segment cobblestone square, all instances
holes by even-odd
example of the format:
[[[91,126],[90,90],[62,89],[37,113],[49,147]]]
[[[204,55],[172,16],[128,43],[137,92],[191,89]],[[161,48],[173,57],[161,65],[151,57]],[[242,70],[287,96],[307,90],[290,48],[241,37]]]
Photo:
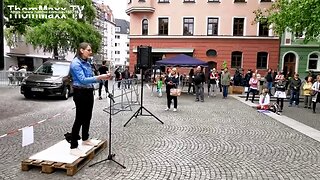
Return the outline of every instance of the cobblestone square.
[[[152,117],[143,117],[133,118],[126,127],[122,127],[138,108],[139,106],[133,106],[133,111],[125,111],[113,116],[112,130],[112,152],[116,154],[115,160],[128,167],[124,169],[112,162],[106,162],[90,167],[86,166],[73,177],[68,177],[64,171],[58,171],[52,174],[45,174],[39,173],[40,168],[24,172],[20,170],[20,161],[62,140],[63,134],[70,130],[74,119],[73,103],[71,99],[67,101],[63,108],[68,110],[62,114],[35,127],[35,143],[25,147],[21,147],[21,131],[18,135],[7,136],[0,139],[1,167],[0,179],[90,179],[94,180],[111,179],[204,179],[320,179],[320,168],[319,155],[320,143],[259,112],[231,97],[224,99],[219,95],[214,98],[206,98],[204,102],[194,102],[194,96],[184,95],[178,98],[178,112],[164,111],[166,104],[165,96],[161,98],[150,96],[150,92],[146,91],[143,105],[165,123],[162,124]],[[95,101],[93,117],[90,129],[90,136],[107,140],[108,126],[108,114],[102,110],[109,105],[107,100]],[[108,148],[88,163],[90,164],[106,158],[108,154]],[[23,115],[29,117],[37,112]],[[10,121],[2,124],[10,125]],[[20,121],[25,120],[20,115]]]

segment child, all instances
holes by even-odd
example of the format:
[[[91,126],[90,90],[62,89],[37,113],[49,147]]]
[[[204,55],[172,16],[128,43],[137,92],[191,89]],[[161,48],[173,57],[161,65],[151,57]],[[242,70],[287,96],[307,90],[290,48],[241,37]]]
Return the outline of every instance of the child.
[[[270,109],[270,95],[268,93],[268,89],[266,88],[264,89],[263,89],[259,99],[259,106],[258,104],[257,109],[266,110]]]
[[[162,97],[162,90],[163,82],[162,77],[160,77],[157,82],[157,88],[158,96],[161,97]]]
[[[269,92],[267,88],[265,88],[262,90],[262,94],[260,95],[259,102],[259,106],[258,104],[257,109],[266,110],[272,111],[273,112],[279,115],[280,115],[279,111],[280,109],[278,104],[276,103],[275,103],[272,105],[270,105],[270,96],[268,92]]]

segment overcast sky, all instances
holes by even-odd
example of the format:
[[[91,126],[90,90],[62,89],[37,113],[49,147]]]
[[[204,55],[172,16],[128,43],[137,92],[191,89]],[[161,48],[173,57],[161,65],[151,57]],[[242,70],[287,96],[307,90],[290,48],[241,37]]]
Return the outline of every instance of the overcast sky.
[[[108,5],[109,5],[109,6],[112,10],[115,18],[120,19],[125,19],[129,21],[129,17],[125,12],[125,11],[127,7],[127,0],[103,0],[104,3]]]

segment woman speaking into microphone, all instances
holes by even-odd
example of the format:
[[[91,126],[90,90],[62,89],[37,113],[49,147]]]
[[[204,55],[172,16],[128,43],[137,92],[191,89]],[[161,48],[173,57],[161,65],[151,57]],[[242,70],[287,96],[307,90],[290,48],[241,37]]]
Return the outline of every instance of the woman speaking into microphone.
[[[105,74],[94,76],[91,65],[88,60],[92,53],[91,44],[84,42],[80,44],[76,56],[72,61],[70,66],[70,70],[73,80],[73,91],[74,89],[73,100],[76,107],[76,111],[75,120],[72,128],[71,137],[71,149],[70,154],[77,156],[82,157],[86,156],[85,152],[81,151],[78,147],[78,141],[80,129],[82,126],[82,145],[93,146],[98,145],[89,139],[89,132],[90,122],[92,117],[92,113],[94,101],[94,83],[98,83],[103,80],[107,80],[110,79],[110,74]]]

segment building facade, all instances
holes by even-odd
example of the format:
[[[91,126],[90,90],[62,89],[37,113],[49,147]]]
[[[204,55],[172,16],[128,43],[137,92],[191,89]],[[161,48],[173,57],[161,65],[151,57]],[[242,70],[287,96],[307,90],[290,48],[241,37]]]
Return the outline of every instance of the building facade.
[[[152,56],[153,62],[183,53],[208,62],[210,67],[221,68],[224,61],[226,61],[229,68],[233,71],[237,68],[250,69],[257,69],[262,73],[266,72],[268,68],[277,69],[279,56],[279,38],[274,36],[272,30],[265,24],[253,23],[255,16],[253,11],[259,8],[269,8],[272,4],[272,0],[142,0],[129,0],[126,12],[130,17],[130,70],[133,70],[137,60],[137,46],[142,45],[152,46]]]
[[[280,54],[280,58],[279,69],[283,70],[285,74],[292,77],[294,73],[298,73],[303,78],[307,75],[309,71],[313,71],[314,73],[319,74],[320,72],[320,42],[315,42],[303,43],[304,37],[303,33],[299,34],[295,34],[288,32],[286,32],[281,39]]]
[[[114,62],[114,66],[129,66],[129,33],[130,23],[127,21],[123,19],[115,19],[116,26],[115,29],[115,38],[114,49],[115,55]]]
[[[110,66],[114,60],[114,47],[115,27],[115,22],[114,17],[112,11],[108,5],[102,3],[97,1],[93,1],[93,4],[96,9],[97,15],[95,19],[94,20],[94,24],[95,26],[102,36],[101,48],[99,50],[94,56],[96,63],[100,64],[103,60],[107,61]]]

